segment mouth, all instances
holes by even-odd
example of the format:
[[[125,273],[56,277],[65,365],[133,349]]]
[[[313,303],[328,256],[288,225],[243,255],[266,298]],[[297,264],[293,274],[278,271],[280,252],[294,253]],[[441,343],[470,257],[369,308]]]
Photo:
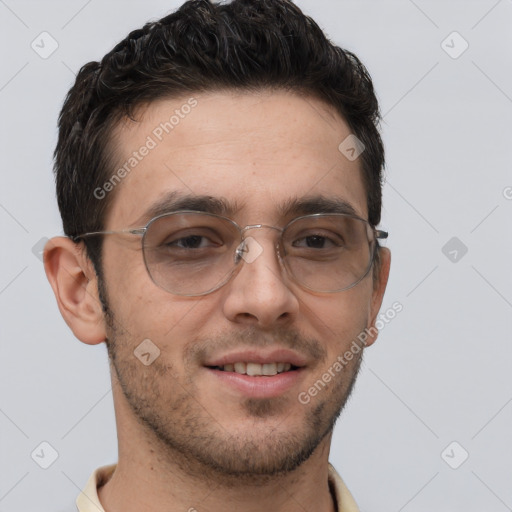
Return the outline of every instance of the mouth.
[[[230,372],[253,377],[269,377],[292,371],[296,371],[299,367],[287,362],[275,362],[260,364],[262,363],[250,362],[236,362],[223,365],[213,366],[207,366],[207,368],[224,372]]]
[[[231,394],[236,397],[269,398],[281,396],[297,388],[304,379],[308,363],[307,359],[294,351],[286,349],[275,349],[268,351],[252,349],[240,350],[236,352],[205,361],[204,366],[210,376],[212,386],[220,386],[221,392]]]

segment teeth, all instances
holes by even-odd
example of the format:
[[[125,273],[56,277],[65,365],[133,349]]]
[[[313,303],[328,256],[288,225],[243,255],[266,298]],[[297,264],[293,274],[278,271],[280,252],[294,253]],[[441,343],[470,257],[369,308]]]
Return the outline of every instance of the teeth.
[[[251,376],[258,375],[262,375],[262,366],[261,364],[253,363],[247,363],[247,367],[246,371],[247,375]]]
[[[238,362],[234,364],[234,369],[236,373],[245,374],[246,372],[246,364],[242,362]]]
[[[262,374],[265,375],[269,376],[276,375],[277,373],[277,364],[275,363],[270,363],[261,365],[262,367]]]
[[[219,367],[219,369],[230,372],[235,372],[241,374],[246,374],[250,376],[273,376],[279,373],[290,371],[292,366],[291,363],[268,363],[262,364],[250,362],[247,363],[243,362],[237,362],[233,364],[228,364]]]

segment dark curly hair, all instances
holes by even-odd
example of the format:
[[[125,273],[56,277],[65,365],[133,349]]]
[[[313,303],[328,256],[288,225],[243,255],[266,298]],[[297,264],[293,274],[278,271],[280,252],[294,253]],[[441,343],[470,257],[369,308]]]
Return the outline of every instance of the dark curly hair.
[[[315,97],[334,107],[366,147],[361,157],[363,179],[366,190],[370,224],[375,226],[380,222],[384,150],[378,128],[380,118],[378,104],[368,72],[355,55],[332,44],[316,23],[289,0],[236,0],[221,5],[207,0],[189,0],[175,12],[132,32],[98,62],[89,62],[80,69],[73,86],[68,93],[59,117],[59,136],[54,155],[57,196],[65,234],[71,237],[90,231],[102,231],[107,211],[115,195],[115,190],[102,200],[92,192],[102,186],[113,173],[114,166],[111,135],[116,125],[126,116],[132,117],[135,107],[163,97],[176,97],[205,91],[233,89],[251,91],[263,89],[283,89]],[[85,238],[87,252],[99,277],[101,273],[101,237]]]

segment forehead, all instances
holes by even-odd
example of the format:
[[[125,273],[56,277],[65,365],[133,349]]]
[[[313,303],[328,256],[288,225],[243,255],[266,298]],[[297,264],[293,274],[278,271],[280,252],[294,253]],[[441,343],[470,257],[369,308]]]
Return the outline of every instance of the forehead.
[[[337,148],[351,133],[347,123],[329,106],[317,99],[280,91],[239,92],[223,91],[206,93],[156,101],[138,110],[135,120],[125,120],[117,126],[114,135],[114,146],[118,165],[112,172],[123,177],[115,182],[115,193],[106,224],[108,228],[124,227],[146,220],[154,205],[161,209],[166,197],[193,196],[220,198],[239,222],[279,222],[290,204],[297,203],[304,199],[322,198],[345,203],[363,218],[367,218],[366,194],[363,184],[360,159],[350,160]]]

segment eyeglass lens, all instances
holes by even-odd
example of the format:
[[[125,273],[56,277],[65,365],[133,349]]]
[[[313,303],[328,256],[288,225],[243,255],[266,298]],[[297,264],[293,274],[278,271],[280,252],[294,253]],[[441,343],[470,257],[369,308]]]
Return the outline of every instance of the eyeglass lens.
[[[157,218],[148,225],[143,240],[144,259],[150,276],[157,285],[172,293],[180,295],[201,295],[217,289],[228,281],[241,260],[236,255],[242,241],[240,228],[230,219],[209,214],[188,212],[168,214]],[[374,244],[372,230],[364,220],[344,215],[314,215],[296,218],[284,228],[280,241],[280,254],[287,272],[298,283],[314,291],[329,292],[345,289],[353,285],[366,275],[372,262]]]

